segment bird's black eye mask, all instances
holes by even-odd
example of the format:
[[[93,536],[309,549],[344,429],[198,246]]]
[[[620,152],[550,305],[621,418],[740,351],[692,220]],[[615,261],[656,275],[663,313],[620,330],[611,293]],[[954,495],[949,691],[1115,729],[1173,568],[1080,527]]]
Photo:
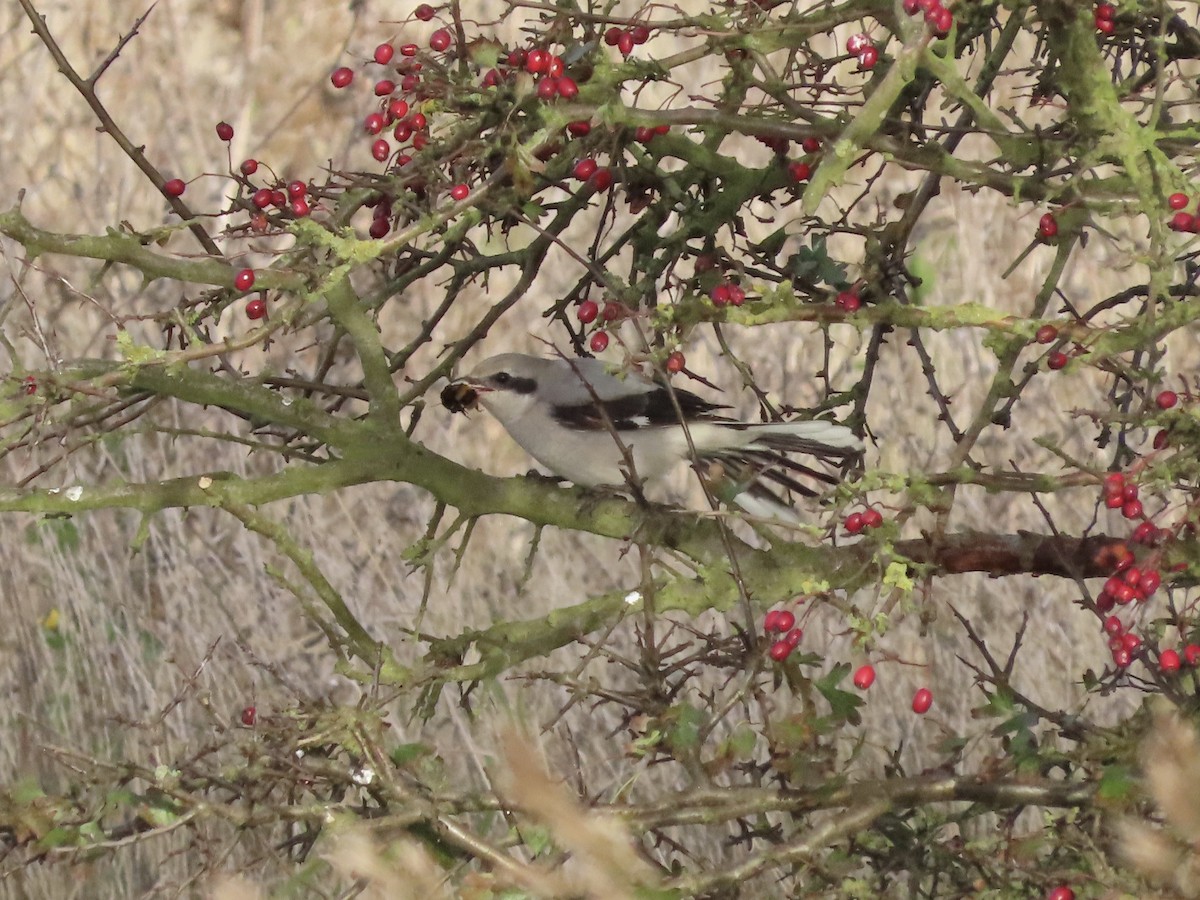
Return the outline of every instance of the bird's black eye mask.
[[[537,383],[535,379],[518,377],[506,372],[499,372],[489,380],[498,387],[508,391],[524,395],[532,394],[536,391]]]

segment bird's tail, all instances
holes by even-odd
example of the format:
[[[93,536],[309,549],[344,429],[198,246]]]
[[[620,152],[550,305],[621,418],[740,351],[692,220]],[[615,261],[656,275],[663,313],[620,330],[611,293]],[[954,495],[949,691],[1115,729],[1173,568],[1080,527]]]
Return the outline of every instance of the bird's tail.
[[[810,497],[820,492],[808,482],[816,482],[820,485],[835,485],[842,479],[831,471],[852,467],[863,451],[863,442],[846,426],[821,420],[757,424],[719,423],[714,431],[700,436],[705,439],[695,441],[697,461],[706,477],[717,475],[733,484],[739,498],[735,502],[752,513],[769,508],[787,508],[787,503],[767,486],[767,482],[789,493]],[[803,454],[811,459],[811,464],[793,458],[788,454]]]

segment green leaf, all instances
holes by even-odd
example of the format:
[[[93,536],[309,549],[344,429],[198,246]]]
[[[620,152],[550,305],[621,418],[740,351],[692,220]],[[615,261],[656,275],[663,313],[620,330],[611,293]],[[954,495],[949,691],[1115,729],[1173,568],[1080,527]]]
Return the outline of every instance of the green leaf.
[[[864,702],[860,696],[842,690],[837,686],[849,673],[851,667],[847,664],[838,664],[828,673],[813,684],[829,703],[834,716],[843,720],[857,720],[858,716],[857,710]]]
[[[1136,782],[1128,768],[1121,765],[1112,765],[1105,769],[1098,786],[1097,795],[1100,799],[1109,800],[1125,800],[1135,793],[1136,787]]]

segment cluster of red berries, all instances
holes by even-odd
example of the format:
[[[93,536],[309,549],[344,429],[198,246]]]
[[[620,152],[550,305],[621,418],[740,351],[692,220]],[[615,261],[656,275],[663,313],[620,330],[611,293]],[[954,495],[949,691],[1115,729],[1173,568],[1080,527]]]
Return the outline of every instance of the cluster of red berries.
[[[1127,482],[1123,474],[1119,472],[1108,473],[1104,480],[1104,493],[1105,505],[1110,509],[1120,509],[1124,517],[1130,519],[1139,519],[1143,517],[1143,506],[1139,498],[1139,489],[1136,483]]]
[[[795,627],[796,619],[794,614],[788,610],[771,610],[765,615],[763,623],[764,632],[769,635],[775,633],[784,635],[773,643],[769,650],[770,657],[777,662],[781,662],[789,656],[799,643],[803,636],[802,629]]]
[[[952,12],[948,9],[938,0],[903,0],[903,10],[911,16],[923,11],[924,19],[931,32],[938,37],[944,37],[949,33],[954,21]]]
[[[1168,207],[1174,211],[1169,224],[1170,229],[1179,232],[1194,233],[1200,230],[1200,216],[1187,211],[1187,207],[1191,204],[1191,198],[1186,193],[1176,192],[1168,197]]]
[[[1094,22],[1096,30],[1105,35],[1112,35],[1115,29],[1114,19],[1116,14],[1116,8],[1113,4],[1106,2],[1099,2],[1094,8]]]
[[[630,313],[622,304],[614,302],[606,302],[602,310],[596,302],[591,300],[582,300],[576,310],[576,317],[581,324],[588,325],[600,318],[601,322],[605,324],[627,317]],[[592,334],[588,344],[593,353],[600,353],[607,349],[611,339],[608,333],[602,326]]]
[[[709,291],[709,297],[713,304],[718,308],[730,305],[737,307],[742,306],[746,299],[746,291],[739,285],[730,281],[722,281],[712,287]]]
[[[773,642],[767,654],[778,663],[786,660],[796,648],[803,637],[803,629],[796,627],[796,617],[791,611],[784,609],[775,609],[768,612],[763,618],[763,628],[766,635],[778,634],[782,636]],[[865,692],[872,686],[876,678],[876,672],[872,664],[863,664],[852,675],[852,682],[857,689]],[[932,706],[934,696],[928,688],[920,688],[915,693],[912,700],[912,710],[918,714],[925,714]]]
[[[604,41],[607,46],[616,46],[623,56],[628,57],[635,47],[646,43],[650,37],[650,29],[643,25],[637,25],[625,28],[611,26],[604,32]]]
[[[861,533],[864,529],[881,527],[883,520],[883,515],[874,507],[869,507],[861,512],[855,512],[848,515],[843,522],[843,526],[846,532],[853,535]]]
[[[857,58],[860,70],[871,70],[879,60],[879,50],[867,34],[859,33],[847,38],[846,47],[848,53]]]
[[[642,144],[648,144],[652,141],[654,137],[667,134],[671,126],[664,124],[653,126],[636,126],[634,136],[635,141]]]
[[[601,166],[594,158],[584,157],[576,162],[572,170],[572,176],[577,180],[584,182],[586,187],[595,192],[601,192],[609,189],[613,182],[613,173],[608,167]]]

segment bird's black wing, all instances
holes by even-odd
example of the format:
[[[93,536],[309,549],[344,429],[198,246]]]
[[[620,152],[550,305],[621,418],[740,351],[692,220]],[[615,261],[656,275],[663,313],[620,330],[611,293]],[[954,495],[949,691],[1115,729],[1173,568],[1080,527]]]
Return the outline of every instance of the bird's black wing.
[[[721,404],[714,404],[686,390],[676,389],[670,391],[660,386],[649,390],[628,394],[614,399],[600,400],[596,398],[584,403],[552,406],[552,416],[566,427],[578,430],[592,430],[605,431],[610,428],[620,431],[679,424],[682,416],[684,422],[707,417],[714,411],[725,407]]]

